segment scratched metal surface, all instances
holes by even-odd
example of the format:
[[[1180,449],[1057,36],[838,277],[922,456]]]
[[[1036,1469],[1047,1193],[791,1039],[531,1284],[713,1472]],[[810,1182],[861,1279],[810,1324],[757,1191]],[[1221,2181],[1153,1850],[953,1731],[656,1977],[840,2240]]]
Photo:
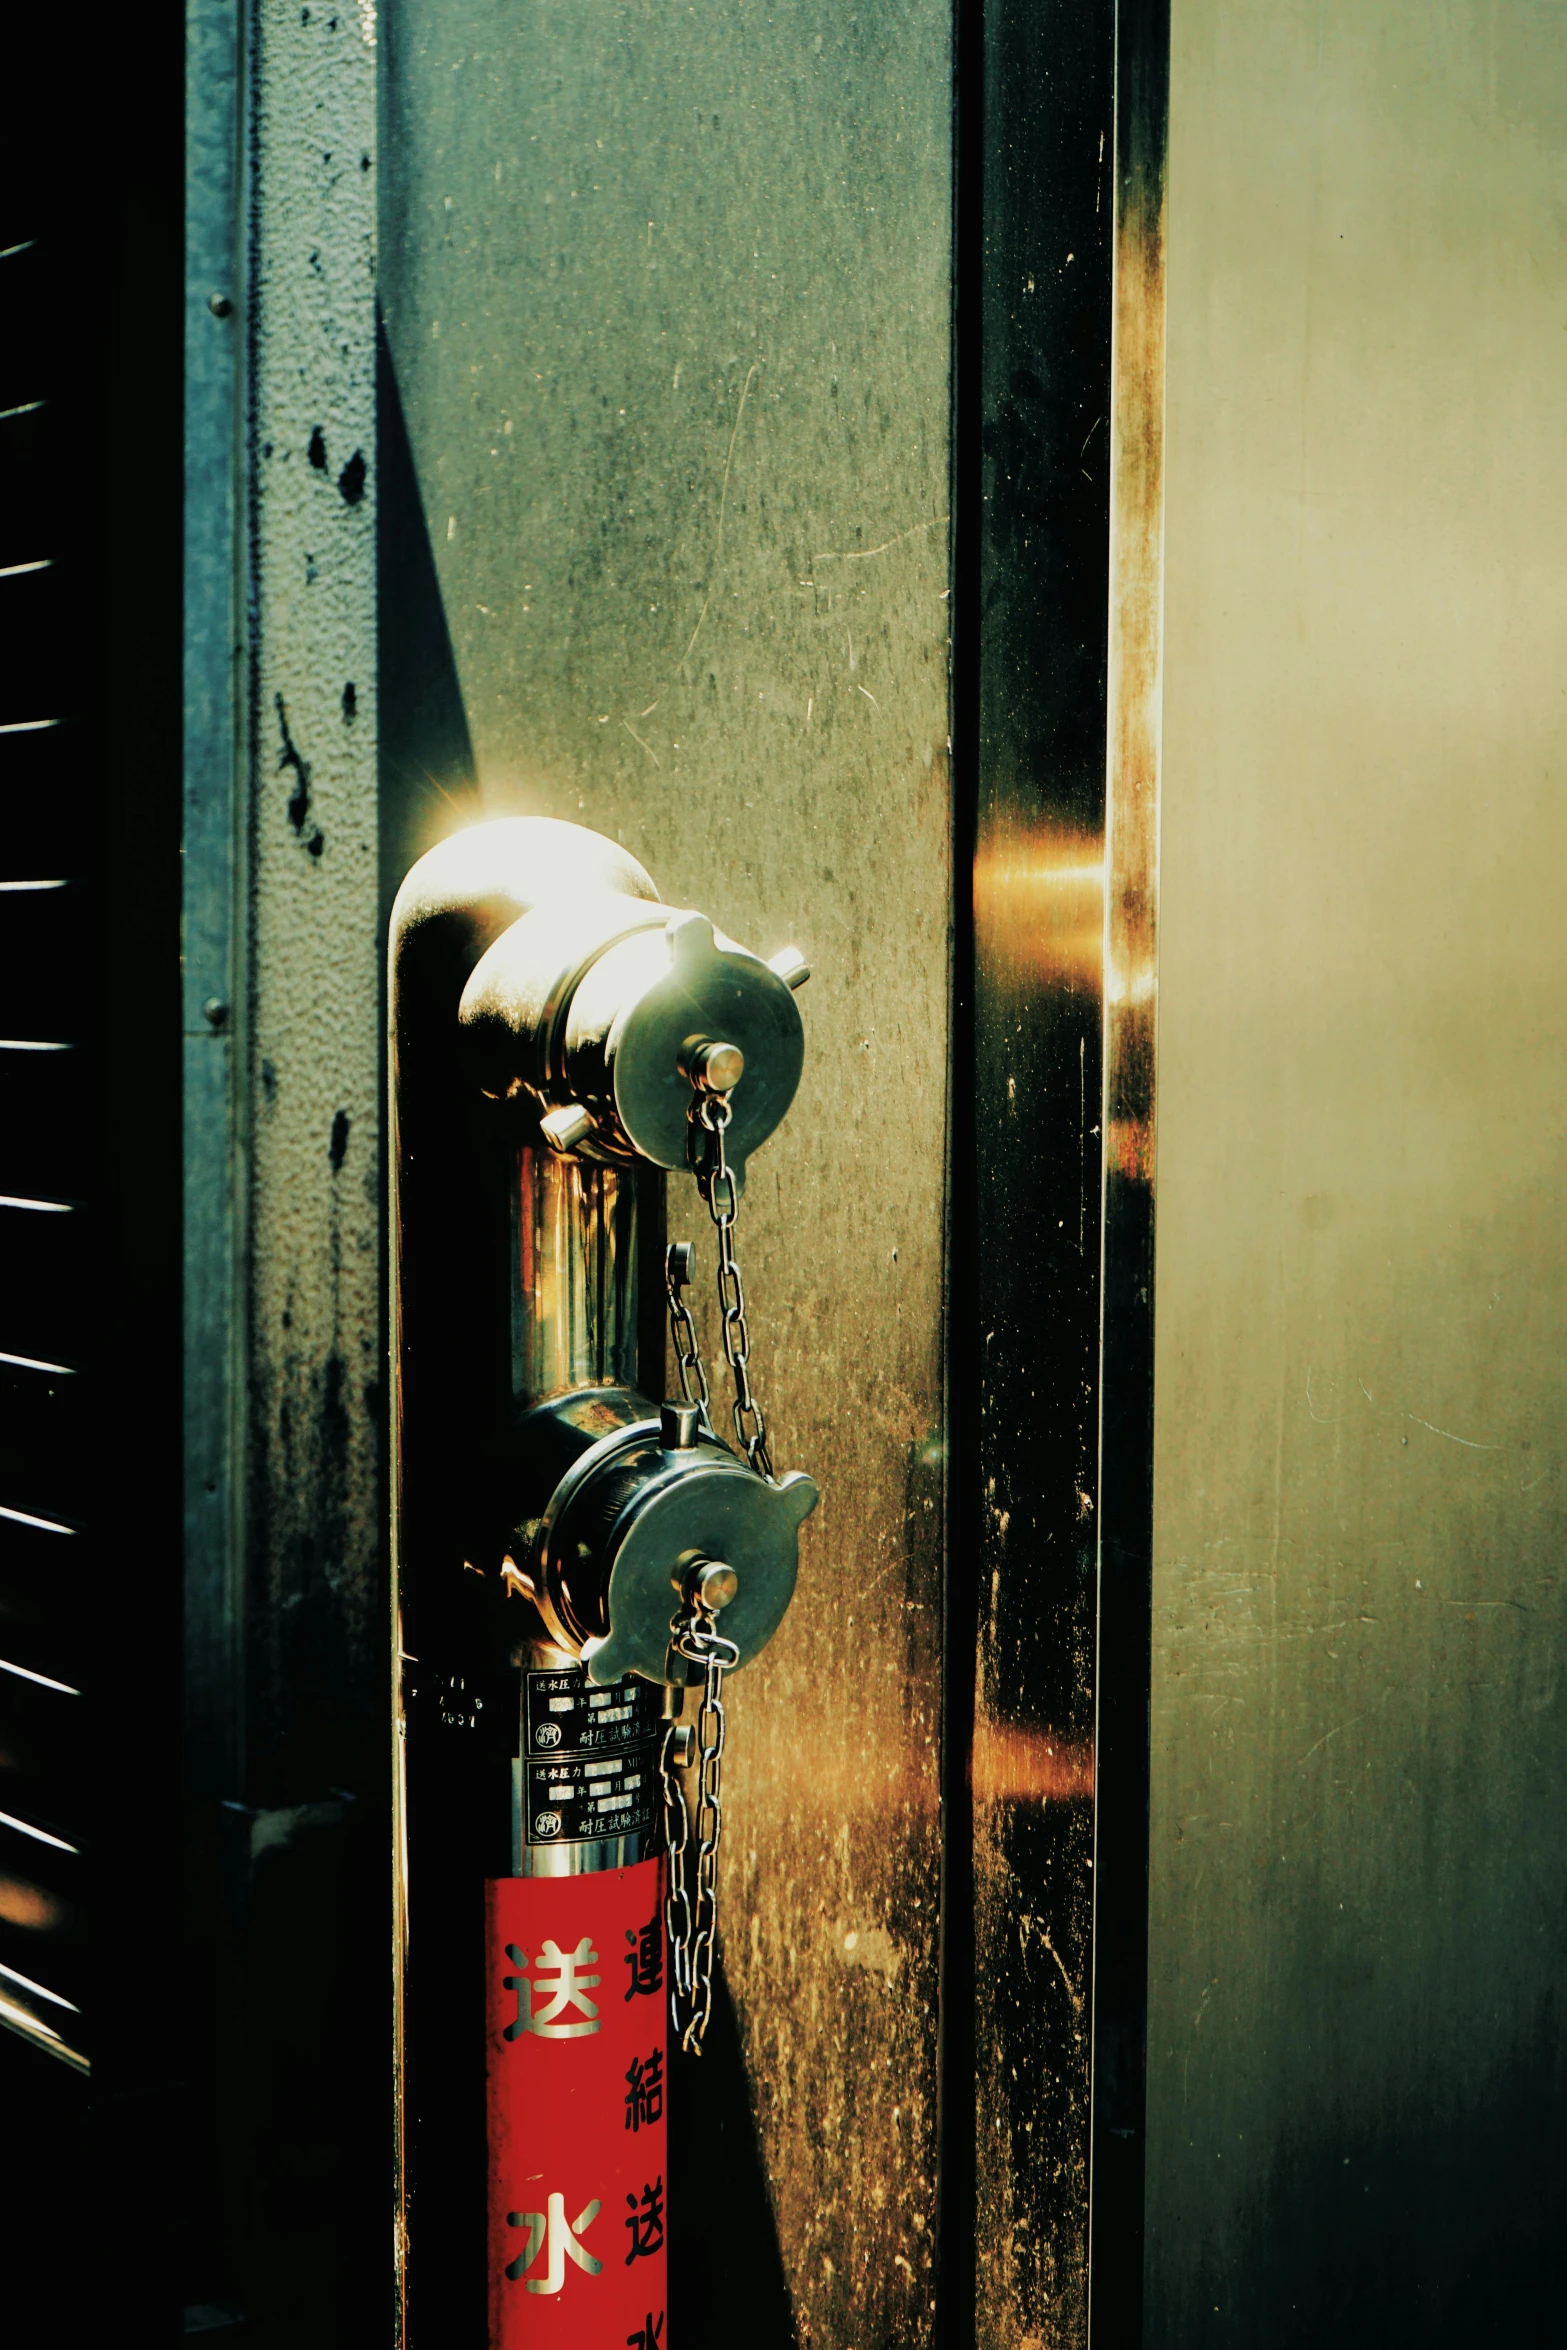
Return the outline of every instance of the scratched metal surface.
[[[389,879],[464,813],[536,809],[623,837],[671,901],[696,904],[765,953],[793,941],[809,956],[807,1076],[791,1120],[754,1164],[740,1232],[760,1377],[782,1466],[807,1465],[822,1483],[793,1616],[735,1693],[726,1786],[725,1961],[736,2005],[771,2231],[751,2270],[737,2257],[745,2154],[732,2133],[709,2151],[729,2183],[700,2255],[715,2294],[685,2319],[682,2340],[731,2341],[738,2307],[756,2340],[911,2346],[929,2339],[935,2194],[943,1220],[950,883],[947,558],[950,73],[948,9],[932,0],[877,0],[846,19],[797,4],[672,10],[660,0],[521,11],[495,0],[415,0],[384,19],[383,408],[383,512],[384,859]],[[671,1232],[695,1236],[705,1279],[714,1261],[685,1182],[672,1185]]]
[[[1560,290],[1567,267],[1567,72],[1554,7],[1175,0],[1172,92],[1167,687],[1163,869],[1149,2161],[1150,2344],[1535,2341],[1558,2331],[1567,1888],[1564,1644],[1564,1104],[1567,1100],[1567,746],[1559,652],[1567,622],[1567,446]]]

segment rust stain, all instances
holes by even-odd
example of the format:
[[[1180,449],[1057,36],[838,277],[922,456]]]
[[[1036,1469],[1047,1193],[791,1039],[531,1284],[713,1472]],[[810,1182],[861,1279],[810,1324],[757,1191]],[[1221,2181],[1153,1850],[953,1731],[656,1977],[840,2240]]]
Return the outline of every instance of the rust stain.
[[[1109,1124],[1107,1144],[1107,1163],[1122,1178],[1152,1184],[1155,1160],[1153,1123],[1151,1117],[1123,1117],[1112,1119]]]

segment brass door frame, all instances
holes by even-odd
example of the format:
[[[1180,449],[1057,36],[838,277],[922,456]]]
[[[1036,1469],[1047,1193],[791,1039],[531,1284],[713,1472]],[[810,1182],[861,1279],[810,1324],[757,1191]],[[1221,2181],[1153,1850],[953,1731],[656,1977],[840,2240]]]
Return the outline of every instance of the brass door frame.
[[[1169,26],[1166,0],[1085,10],[999,1],[969,17],[959,75],[956,728],[970,829],[972,993],[961,1000],[955,1065],[973,1075],[955,1136],[955,1297],[976,1300],[973,1319],[953,1322],[957,1447],[948,1619],[948,1831],[944,1978],[947,2321],[952,2341],[1134,2344],[1140,2339],[1147,1879],[1149,1594],[1151,1574],[1153,1201],[1162,573],[1163,258]]]

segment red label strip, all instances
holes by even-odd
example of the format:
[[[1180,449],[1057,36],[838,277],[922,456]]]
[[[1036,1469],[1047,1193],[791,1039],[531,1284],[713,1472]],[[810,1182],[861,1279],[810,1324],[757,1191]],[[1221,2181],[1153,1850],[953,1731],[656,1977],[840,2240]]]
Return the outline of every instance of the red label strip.
[[[494,1879],[486,1886],[489,2350],[669,2350],[665,2317],[667,2201],[667,2006],[663,1923],[664,1861],[654,1858],[623,1868],[572,1876]]]

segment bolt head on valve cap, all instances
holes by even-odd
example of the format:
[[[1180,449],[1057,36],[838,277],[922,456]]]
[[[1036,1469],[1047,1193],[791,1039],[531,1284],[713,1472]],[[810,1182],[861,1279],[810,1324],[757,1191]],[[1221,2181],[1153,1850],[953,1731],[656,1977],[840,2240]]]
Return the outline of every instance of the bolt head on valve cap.
[[[697,1601],[711,1613],[726,1608],[736,1595],[738,1588],[738,1578],[733,1568],[722,1562],[706,1562],[691,1569],[682,1586],[690,1599]]]

